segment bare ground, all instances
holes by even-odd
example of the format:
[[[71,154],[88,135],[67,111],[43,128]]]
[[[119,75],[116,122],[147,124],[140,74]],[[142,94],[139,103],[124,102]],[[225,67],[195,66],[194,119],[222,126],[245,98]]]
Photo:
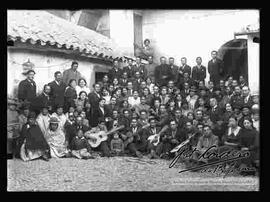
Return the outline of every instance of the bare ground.
[[[162,160],[151,160],[145,159],[141,160],[131,157],[120,157],[106,158],[104,157],[95,159],[83,160],[71,158],[57,159],[52,159],[48,162],[41,160],[36,160],[28,162],[24,162],[18,159],[8,160],[7,165],[8,191],[259,191],[259,181],[258,177],[229,176],[224,178],[215,175],[211,173],[189,172],[177,173],[184,168],[183,164],[176,167],[169,168],[170,161]],[[180,184],[184,180],[189,180],[191,179],[199,181],[188,185],[188,183]],[[211,183],[205,184],[199,184],[203,180],[211,180]],[[234,181],[232,183],[228,181]],[[238,184],[242,182],[244,184]]]

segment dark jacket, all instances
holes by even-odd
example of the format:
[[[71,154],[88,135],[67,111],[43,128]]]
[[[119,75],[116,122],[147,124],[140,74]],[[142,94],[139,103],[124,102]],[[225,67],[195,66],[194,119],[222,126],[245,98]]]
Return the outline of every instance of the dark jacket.
[[[31,82],[27,79],[24,80],[19,83],[18,92],[18,99],[24,101],[29,101],[31,104],[33,101],[36,97],[36,85],[35,81],[32,81],[32,85]]]
[[[172,78],[172,74],[170,68],[167,64],[163,64],[158,66],[155,68],[155,76],[156,84],[157,82],[160,86],[164,85],[167,85],[168,81]]]
[[[210,60],[208,63],[208,72],[210,75],[210,80],[214,82],[214,85],[217,85],[223,73],[224,69],[224,64],[222,60],[217,58],[215,62],[212,61],[214,60]]]
[[[122,74],[122,70],[119,68],[118,68],[117,72],[115,68],[113,68],[109,70],[108,75],[111,82],[112,82],[113,79],[116,78],[119,80],[121,78]]]
[[[66,112],[70,106],[71,106],[75,107],[75,103],[74,99],[78,98],[77,97],[77,94],[75,89],[71,87],[67,87],[65,91],[64,98],[64,104]]]
[[[179,67],[175,65],[169,65],[172,77],[171,78],[176,84],[178,81],[179,72],[178,71]]]
[[[96,93],[97,92],[92,92],[88,94],[88,100],[91,106],[91,108],[95,108],[99,106],[99,100],[101,97],[101,95]]]
[[[110,116],[110,109],[109,111],[108,106],[105,105],[104,108],[104,114],[102,111],[99,107],[92,108],[93,111],[90,124],[92,127],[96,127],[98,124],[99,119],[105,119],[105,118]]]
[[[53,103],[51,98],[48,94],[47,96],[43,93],[41,94],[35,98],[33,103],[32,104],[34,110],[37,111],[39,111],[43,108],[41,107],[48,106],[53,106]]]
[[[182,75],[187,72],[191,78],[191,67],[188,65],[184,65],[186,66],[182,66],[178,69],[184,73]]]
[[[205,66],[201,66],[200,69],[198,66],[194,66],[192,69],[192,79],[196,81],[204,81],[206,77],[206,68]]]
[[[58,105],[64,105],[64,98],[65,90],[67,86],[64,82],[60,82],[59,86],[55,81],[53,81],[48,84],[51,88],[51,94],[50,94],[52,99],[53,107],[56,107]]]
[[[123,67],[122,73],[125,72],[127,72],[128,78],[132,78],[134,73],[133,70],[133,66],[127,66]]]
[[[133,68],[133,77],[136,71],[139,71],[142,78],[145,79],[146,79],[147,75],[147,70],[143,64],[138,65],[140,66],[134,65]]]

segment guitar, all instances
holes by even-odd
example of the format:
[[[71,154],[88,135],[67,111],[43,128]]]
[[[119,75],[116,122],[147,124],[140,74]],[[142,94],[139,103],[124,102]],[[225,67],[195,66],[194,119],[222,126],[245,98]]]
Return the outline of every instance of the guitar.
[[[88,142],[92,148],[94,148],[98,147],[101,143],[102,142],[107,140],[108,139],[108,135],[109,135],[119,130],[124,128],[126,126],[122,125],[124,126],[120,126],[109,131],[108,132],[102,131],[95,133],[90,133],[90,131],[88,131],[85,133],[85,137],[89,138],[88,141]]]
[[[151,143],[155,146],[157,146],[160,141],[160,135],[167,130],[169,126],[168,127],[167,125],[163,127],[161,131],[157,134],[152,135],[148,137],[148,139],[150,142]]]
[[[149,122],[148,124],[147,124],[143,126],[135,133],[128,137],[128,138],[124,143],[125,148],[129,143],[133,142],[134,138],[134,136],[140,132],[142,130],[150,126]]]
[[[184,141],[170,151],[172,153],[179,151],[180,149],[181,148],[185,145],[189,143],[190,139],[196,135],[196,133],[192,134],[189,138],[186,138],[188,139]]]

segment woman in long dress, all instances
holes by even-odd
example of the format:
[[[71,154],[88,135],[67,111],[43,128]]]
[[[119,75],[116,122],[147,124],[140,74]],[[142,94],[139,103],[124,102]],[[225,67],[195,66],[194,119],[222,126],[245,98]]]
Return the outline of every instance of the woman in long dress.
[[[46,139],[48,143],[49,144],[51,157],[59,158],[64,157],[69,157],[70,155],[70,153],[68,149],[67,148],[68,144],[64,133],[59,126],[60,120],[56,117],[51,117],[49,121],[49,127],[45,136]]]
[[[27,123],[22,127],[20,138],[21,147],[20,148],[20,156],[23,161],[28,161],[42,157],[41,158],[44,160],[48,161],[49,157],[49,146],[44,137],[40,128],[35,119],[35,115],[34,113],[30,113]]]

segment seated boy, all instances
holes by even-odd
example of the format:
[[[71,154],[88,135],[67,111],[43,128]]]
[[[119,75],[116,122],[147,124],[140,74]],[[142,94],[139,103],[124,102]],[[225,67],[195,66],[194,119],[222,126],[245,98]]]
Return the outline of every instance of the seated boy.
[[[118,132],[115,132],[113,136],[113,138],[110,143],[111,153],[114,155],[118,156],[123,154],[124,152],[124,143],[123,141],[119,136]]]
[[[71,145],[70,149],[71,147],[72,152],[71,152],[73,156],[78,158],[81,159],[85,159],[94,158],[91,154],[91,147],[88,142],[86,138],[85,138],[82,130],[78,130],[78,131],[75,137],[72,140]]]

